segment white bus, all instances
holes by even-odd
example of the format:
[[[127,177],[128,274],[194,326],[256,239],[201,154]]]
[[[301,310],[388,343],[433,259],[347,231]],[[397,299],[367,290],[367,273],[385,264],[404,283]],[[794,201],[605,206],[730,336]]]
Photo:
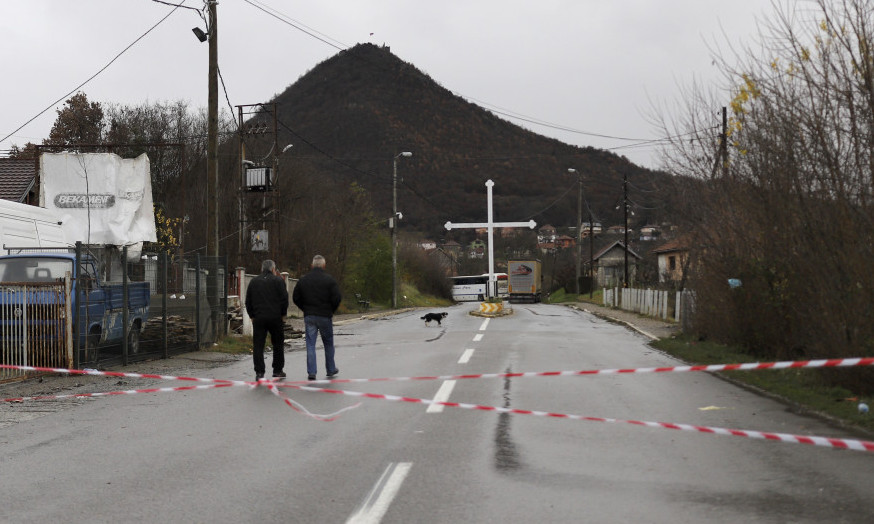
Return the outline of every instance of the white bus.
[[[489,276],[487,273],[480,275],[458,276],[452,278],[452,296],[453,300],[458,302],[467,301],[484,301],[488,296],[488,288]],[[497,291],[498,297],[503,298],[508,297],[508,275],[505,273],[495,273],[497,284]]]

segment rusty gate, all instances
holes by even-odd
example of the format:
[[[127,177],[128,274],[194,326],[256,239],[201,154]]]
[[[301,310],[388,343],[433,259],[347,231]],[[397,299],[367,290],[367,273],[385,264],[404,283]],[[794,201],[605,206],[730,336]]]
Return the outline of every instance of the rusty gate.
[[[73,364],[73,315],[71,309],[71,282],[69,274],[63,281],[28,283],[5,282],[0,285],[0,364],[22,366],[71,368]],[[26,376],[26,371],[0,368],[0,381]]]

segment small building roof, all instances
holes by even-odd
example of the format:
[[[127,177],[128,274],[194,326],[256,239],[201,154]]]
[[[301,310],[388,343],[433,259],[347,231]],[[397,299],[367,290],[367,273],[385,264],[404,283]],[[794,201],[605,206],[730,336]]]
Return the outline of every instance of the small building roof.
[[[652,251],[652,253],[657,254],[676,252],[688,251],[689,249],[688,244],[684,238],[679,238],[677,239],[671,240],[663,244]]]
[[[617,240],[607,245],[595,253],[593,259],[598,260],[602,257],[608,252],[615,247],[618,247],[623,250],[627,250],[625,244],[621,241]],[[628,248],[627,252],[636,258],[641,259],[642,257],[636,253],[633,249]]]
[[[33,188],[35,182],[37,166],[35,160],[31,159],[0,158],[0,198],[7,200],[18,202],[25,202],[30,192]]]

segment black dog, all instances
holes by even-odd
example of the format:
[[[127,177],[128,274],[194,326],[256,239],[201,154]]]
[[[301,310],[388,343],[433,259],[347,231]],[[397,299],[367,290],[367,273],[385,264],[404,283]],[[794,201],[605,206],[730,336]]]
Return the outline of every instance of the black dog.
[[[438,325],[442,325],[441,320],[449,314],[446,312],[440,312],[438,313],[428,313],[420,319],[425,320],[426,327],[432,320],[438,322]]]

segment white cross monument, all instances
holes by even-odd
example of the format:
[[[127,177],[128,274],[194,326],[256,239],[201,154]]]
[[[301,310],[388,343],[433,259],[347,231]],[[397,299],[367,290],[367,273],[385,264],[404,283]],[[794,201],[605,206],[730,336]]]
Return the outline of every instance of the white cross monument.
[[[461,223],[457,224],[447,221],[444,226],[446,230],[469,228],[487,228],[488,234],[489,276],[489,287],[488,292],[489,298],[494,297],[497,293],[496,278],[494,268],[493,229],[496,227],[512,228],[517,227],[527,227],[533,230],[537,223],[533,220],[526,222],[513,222],[493,223],[493,205],[492,188],[495,183],[491,180],[487,180],[485,184],[487,188],[487,223]]]

